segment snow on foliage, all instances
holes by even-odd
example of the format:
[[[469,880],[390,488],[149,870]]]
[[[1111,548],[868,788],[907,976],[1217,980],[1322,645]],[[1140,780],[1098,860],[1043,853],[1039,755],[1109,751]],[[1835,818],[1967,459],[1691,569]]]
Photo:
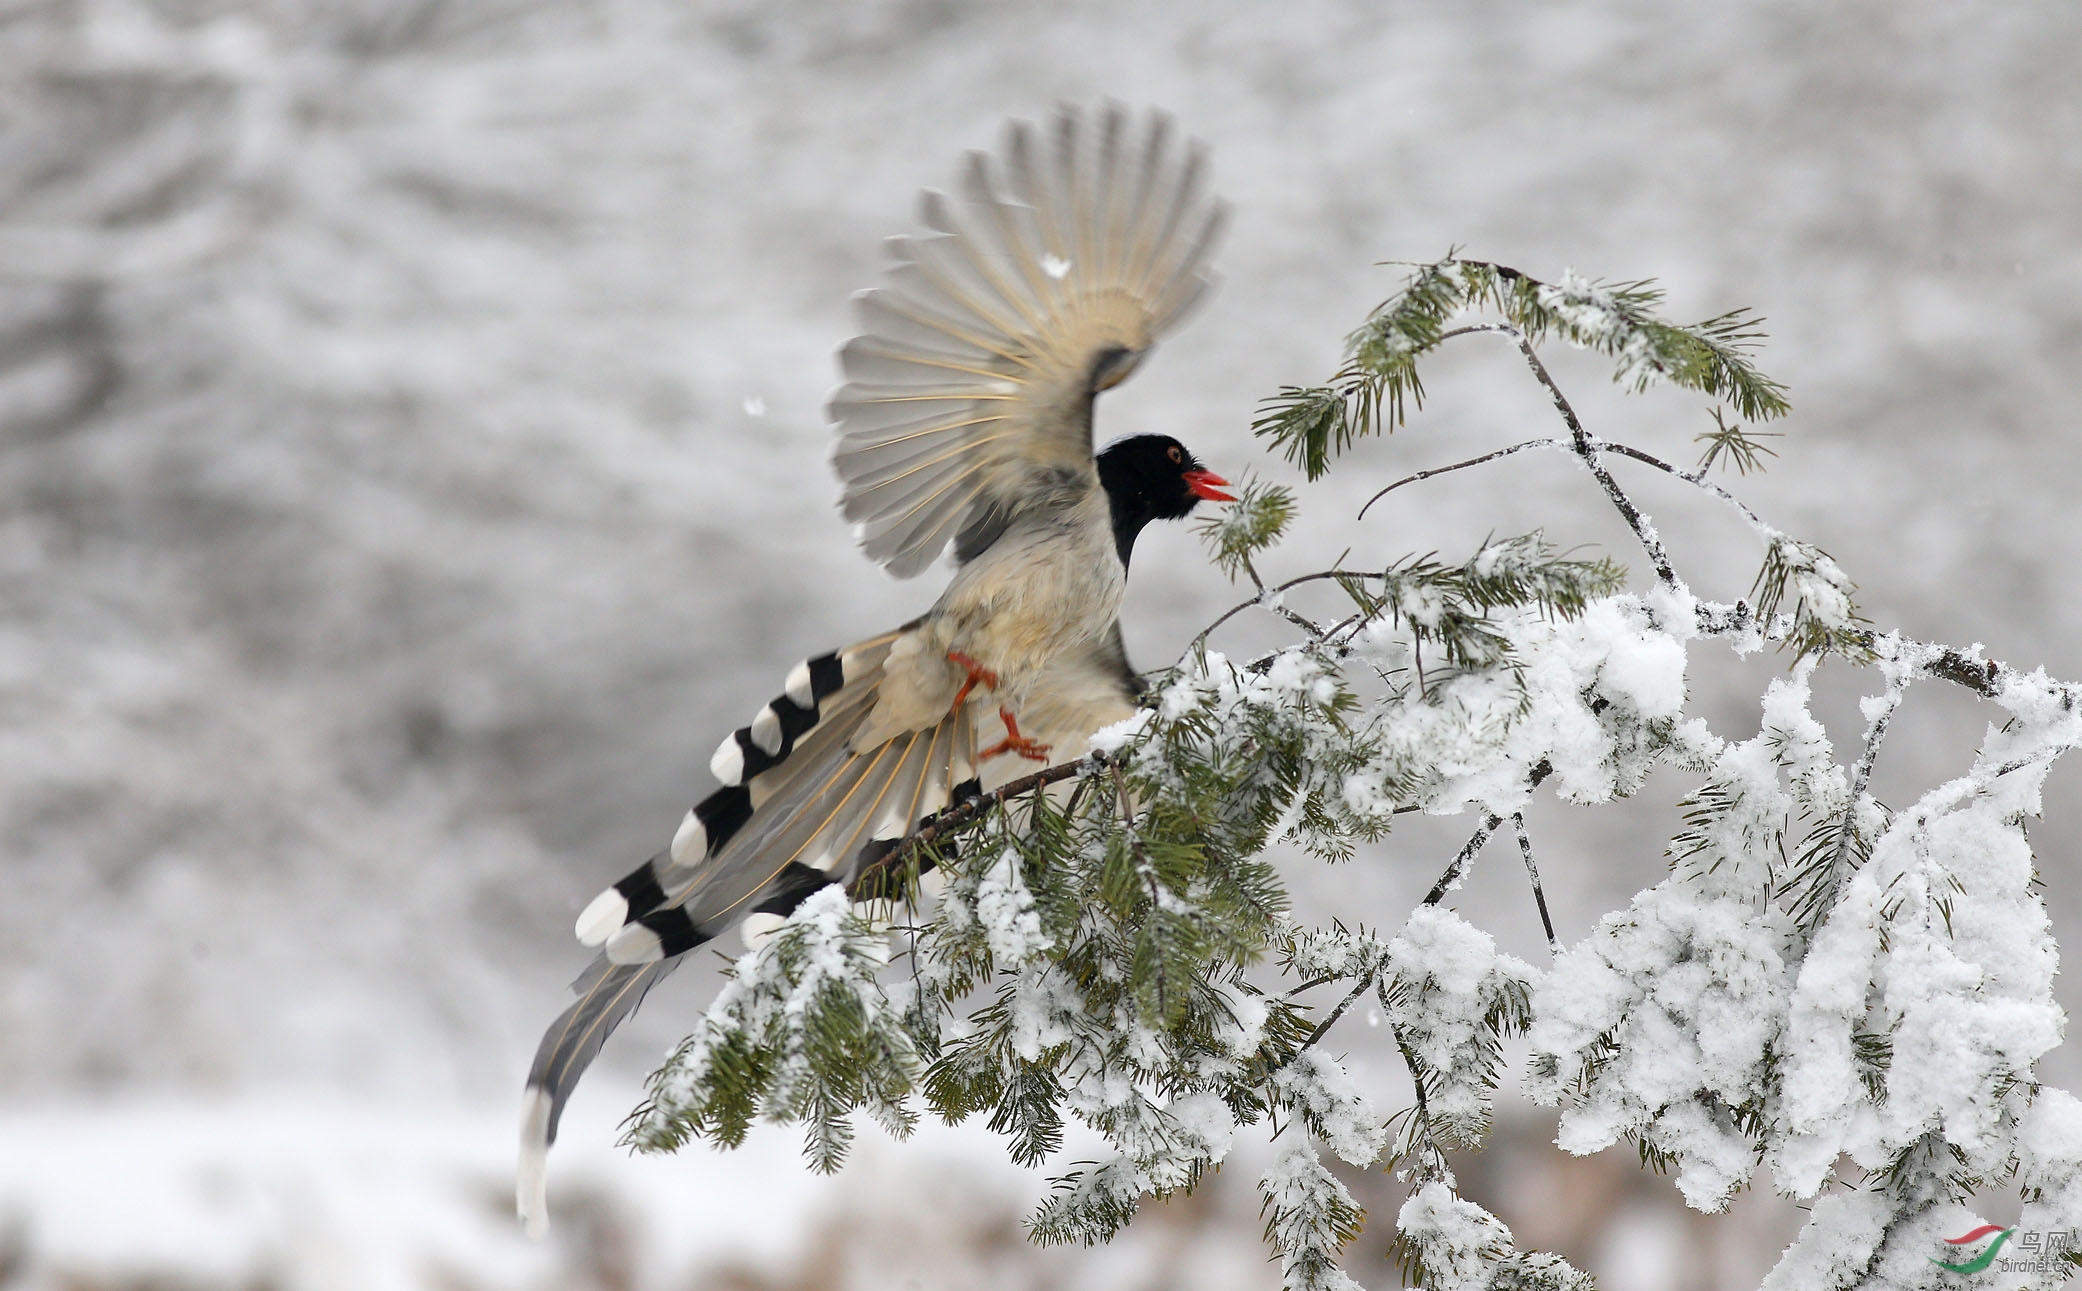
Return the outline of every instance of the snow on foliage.
[[[1369,1101],[1340,1063],[1316,1050],[1305,1050],[1273,1074],[1273,1083],[1310,1129],[1342,1159],[1356,1166],[1372,1165],[1387,1144],[1387,1129]]]
[[[1413,1281],[1443,1291],[1483,1291],[1504,1287],[1535,1291],[1588,1291],[1593,1283],[1558,1257],[1539,1253],[1516,1253],[1509,1229],[1483,1208],[1456,1195],[1447,1183],[1435,1180],[1415,1188],[1398,1217],[1398,1253]]]
[[[1259,1184],[1264,1200],[1267,1239],[1280,1255],[1284,1291],[1357,1291],[1357,1284],[1334,1263],[1337,1251],[1357,1234],[1364,1217],[1348,1190],[1324,1167],[1310,1146],[1298,1143],[1282,1152]]]
[[[1810,1290],[1937,1285],[1929,1253],[1972,1222],[1977,1192],[2014,1184],[2046,1227],[2076,1227],[2082,1195],[2082,1105],[2034,1075],[2066,1024],[2051,992],[2058,959],[2025,832],[2052,762],[2082,741],[2075,688],[1961,652],[1863,628],[1842,569],[1743,510],[1765,549],[1753,603],[1702,600],[1678,576],[1648,519],[1602,465],[1617,451],[1586,433],[1531,345],[1548,332],[1612,356],[1625,383],[1657,379],[1727,397],[1753,417],[1784,408],[1775,386],[1747,366],[1739,315],[1684,329],[1653,318],[1647,286],[1544,285],[1495,266],[1453,261],[1426,267],[1354,337],[1347,391],[1283,393],[1260,425],[1314,472],[1384,416],[1455,309],[1486,304],[1554,399],[1566,431],[1547,443],[1576,457],[1634,532],[1656,572],[1648,589],[1629,592],[1616,564],[1559,553],[1538,533],[1486,542],[1460,564],[1429,556],[1266,583],[1257,566],[1292,514],[1292,500],[1247,488],[1260,517],[1208,526],[1217,560],[1257,589],[1237,610],[1275,614],[1297,639],[1256,659],[1233,659],[1200,641],[1150,685],[1147,711],[1098,735],[1090,757],[1046,771],[900,858],[947,876],[936,903],[909,886],[896,936],[880,935],[832,889],[806,902],[771,945],[746,957],[700,1030],[658,1075],[631,1139],[654,1149],[699,1133],[734,1143],[754,1116],[806,1123],[816,1164],[836,1165],[854,1109],[907,1129],[916,1100],[950,1121],[981,1115],[1021,1163],[1050,1161],[1071,1117],[1103,1136],[1112,1154],[1065,1170],[1030,1225],[1040,1241],[1107,1241],[1149,1197],[1190,1190],[1250,1126],[1292,1135],[1262,1185],[1267,1237],[1290,1288],[1351,1288],[1334,1259],[1365,1218],[1319,1155],[1397,1170],[1411,1187],[1393,1243],[1406,1275],[1426,1288],[1583,1287],[1589,1280],[1552,1255],[1517,1250],[1507,1227],[1457,1188],[1445,1150],[1484,1144],[1509,1035],[1527,1036],[1529,1092],[1559,1112],[1558,1146],[1582,1154],[1626,1143],[1709,1213],[1758,1180],[1809,1204],[1810,1220],[1766,1285]],[[1540,791],[1580,805],[1628,799],[1659,766],[1692,779],[1664,878],[1537,969],[1440,904],[1507,820],[1536,872],[1522,810]],[[1342,861],[1409,812],[1470,816],[1479,823],[1429,895],[1394,931],[1296,922],[1268,847]],[[1868,791],[1875,759],[1913,683],[1964,685],[2004,710],[1965,774],[1892,811]],[[1693,652],[1722,645],[1745,657],[1774,642],[1795,652],[1790,671],[1766,682],[1755,734],[1731,739],[1685,708]],[[1367,998],[1408,1070],[1411,1105],[1388,1114],[1326,1040],[1351,1007]],[[1874,676],[1862,738],[1843,755],[1811,707],[1823,661]],[[1309,582],[1335,588],[1350,604],[1344,618],[1319,623],[1286,598]],[[1745,461],[1741,428],[1717,419],[1716,448]],[[1665,469],[1718,500],[1742,505],[1700,473]]]
[[[1505,1029],[1523,1029],[1531,985],[1540,975],[1528,965],[1496,950],[1493,938],[1437,905],[1424,905],[1413,911],[1404,928],[1386,947],[1384,998],[1394,1035],[1427,1075],[1427,1115],[1440,1134],[1459,1143],[1478,1145],[1488,1133],[1501,1056],[1494,1039]]]
[[[1052,941],[1042,929],[1032,898],[1020,873],[1021,859],[1016,851],[1007,849],[977,887],[976,913],[983,926],[990,951],[999,963],[1015,967],[1050,947]]]

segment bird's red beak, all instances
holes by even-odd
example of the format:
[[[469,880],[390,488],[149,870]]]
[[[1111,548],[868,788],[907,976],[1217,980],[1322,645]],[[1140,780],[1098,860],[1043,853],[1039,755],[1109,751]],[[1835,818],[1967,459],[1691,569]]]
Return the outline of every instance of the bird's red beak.
[[[1190,492],[1199,498],[1212,501],[1235,501],[1235,497],[1217,487],[1227,485],[1227,480],[1211,471],[1202,468],[1183,472],[1183,477]]]

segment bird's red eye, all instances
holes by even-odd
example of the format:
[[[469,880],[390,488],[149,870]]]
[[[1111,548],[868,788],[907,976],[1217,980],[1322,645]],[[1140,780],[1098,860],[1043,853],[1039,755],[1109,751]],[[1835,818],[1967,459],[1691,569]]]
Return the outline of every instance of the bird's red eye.
[[[1167,450],[1167,454],[1170,460],[1175,464],[1182,464],[1183,460],[1183,456],[1182,449],[1177,445],[1172,445]]]

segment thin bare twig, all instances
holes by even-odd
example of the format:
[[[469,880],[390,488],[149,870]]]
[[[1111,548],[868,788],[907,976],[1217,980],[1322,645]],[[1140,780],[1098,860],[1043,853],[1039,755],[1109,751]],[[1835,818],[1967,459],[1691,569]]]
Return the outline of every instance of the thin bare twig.
[[[1353,1002],[1374,987],[1378,974],[1378,969],[1358,983],[1312,1031],[1309,1035],[1297,1048],[1297,1053],[1314,1045],[1342,1016]]]
[[[1511,337],[1570,432],[1570,448],[1594,477],[1636,537],[1665,586],[1674,588],[1681,585],[1666,551],[1651,522],[1604,467],[1599,455],[1608,445],[1590,435],[1522,329],[1506,324],[1487,324],[1453,330],[1448,336],[1487,332]]]
[[[1574,451],[1599,484],[1635,535],[1663,583],[1673,589],[1680,584],[1666,551],[1650,520],[1620,487],[1601,462],[1598,454],[1606,446],[1589,434],[1526,336],[1520,331],[1512,330],[1516,344],[1536,377],[1546,389],[1556,409],[1570,429]]]
[[[1541,447],[1552,447],[1566,450],[1569,446],[1554,438],[1540,438],[1526,441],[1473,458],[1445,466],[1423,470],[1398,480],[1376,493],[1364,504],[1355,518],[1362,521],[1368,509],[1388,494],[1407,485],[1502,458],[1530,448]]]
[[[1269,604],[1268,598],[1309,582],[1348,579],[1366,579],[1379,580],[1383,578],[1382,571],[1358,571],[1331,569],[1300,576],[1268,588],[1262,588],[1257,596],[1233,606],[1219,616],[1198,634],[1181,655],[1181,659],[1193,653],[1205,643],[1212,633],[1233,617],[1252,608],[1263,607],[1279,612],[1285,608]],[[1309,624],[1309,629],[1321,639],[1320,632]]]
[[[1514,813],[1512,819],[1524,864],[1527,871],[1550,951],[1558,949],[1557,940],[1535,860],[1531,841],[1521,813]]]
[[[1286,997],[1290,998],[1313,988],[1326,984],[1339,979],[1334,975],[1323,975],[1297,985],[1289,989],[1284,993]]]
[[[1682,469],[1640,450],[1619,443],[1605,442],[1601,447],[1606,451],[1635,459],[1703,489],[1738,509],[1754,529],[1769,537],[1776,537],[1778,531],[1728,489],[1706,478],[1702,472]]]
[[[1518,332],[1514,326],[1504,323],[1467,324],[1447,331],[1440,335],[1439,340],[1442,341],[1465,335],[1483,333],[1498,333],[1516,336]]]
[[[1328,638],[1325,630],[1310,620],[1282,604],[1273,604],[1268,607],[1275,613],[1310,635],[1310,637],[1320,643]]]

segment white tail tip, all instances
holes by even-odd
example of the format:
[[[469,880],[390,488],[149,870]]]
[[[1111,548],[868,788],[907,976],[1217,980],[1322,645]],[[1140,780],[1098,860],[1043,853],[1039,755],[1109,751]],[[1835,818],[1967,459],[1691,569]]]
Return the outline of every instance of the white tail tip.
[[[706,856],[708,843],[706,829],[696,812],[688,811],[679,826],[670,845],[670,858],[675,865],[684,867],[694,864]]]
[[[528,1237],[538,1240],[546,1236],[549,1225],[546,1197],[546,1159],[551,1101],[548,1091],[530,1087],[524,1101],[516,1182],[516,1211]]]
[[[786,916],[767,912],[754,912],[744,917],[739,926],[739,931],[747,950],[756,951],[786,923]]]
[[[609,887],[597,895],[582,911],[575,924],[575,935],[581,944],[590,947],[598,946],[608,940],[626,921],[629,906],[626,899],[615,887]]]
[[[662,943],[656,933],[640,923],[629,923],[624,925],[606,940],[604,950],[609,961],[619,965],[632,965],[656,962],[663,957]]]
[[[801,709],[810,709],[816,704],[809,665],[807,660],[796,664],[788,675],[784,687],[784,694]]]
[[[743,754],[734,733],[722,742],[712,756],[710,766],[712,773],[719,782],[727,786],[733,786],[742,782],[744,769]]]
[[[779,717],[771,705],[763,706],[749,728],[752,741],[769,756],[778,755],[782,741],[782,730]]]

